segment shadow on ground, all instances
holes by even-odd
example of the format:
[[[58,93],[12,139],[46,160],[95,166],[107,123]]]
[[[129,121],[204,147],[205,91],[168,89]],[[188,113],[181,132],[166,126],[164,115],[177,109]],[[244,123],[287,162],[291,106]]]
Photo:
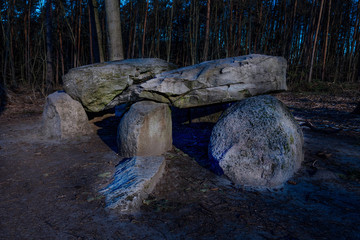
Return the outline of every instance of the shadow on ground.
[[[96,132],[97,134],[100,138],[110,149],[116,153],[118,152],[116,136],[117,136],[117,130],[121,117],[116,116],[115,114],[115,110],[114,109],[110,109],[102,112],[96,113],[87,113],[90,121],[91,122],[97,127]]]
[[[212,129],[223,110],[227,108],[229,104],[223,104],[219,105],[215,105],[208,107],[203,107],[188,109],[184,109],[172,108],[173,136],[173,145],[187,154],[192,158],[201,166],[216,172],[216,170],[212,169],[208,159],[208,146],[210,139]],[[121,119],[113,109],[108,111],[99,113],[88,113],[89,119],[98,127],[97,134],[105,144],[115,152],[118,153],[117,142],[117,129]]]
[[[218,166],[210,163],[208,155],[208,147],[210,140],[212,130],[219,118],[222,112],[230,106],[230,104],[219,104],[210,106],[187,109],[172,108],[173,132],[173,145],[187,154],[197,162],[201,166],[212,171],[213,173],[222,174],[222,170],[218,168]]]

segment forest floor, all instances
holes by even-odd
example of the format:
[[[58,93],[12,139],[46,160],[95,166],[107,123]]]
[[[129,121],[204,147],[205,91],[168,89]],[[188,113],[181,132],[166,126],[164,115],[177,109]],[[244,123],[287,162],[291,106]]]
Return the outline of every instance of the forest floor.
[[[41,116],[45,100],[37,95],[19,92],[10,94],[5,111],[0,114],[0,239],[360,239],[360,116],[351,114],[359,98],[358,93],[346,93],[334,95],[303,93],[283,93],[275,95],[289,107],[300,124],[310,122],[315,125],[312,129],[306,126],[302,127],[305,138],[305,159],[299,172],[279,190],[259,192],[236,188],[223,176],[218,176],[198,164],[203,162],[207,155],[207,146],[213,123],[173,124],[174,149],[166,155],[166,173],[151,196],[147,199],[139,212],[132,215],[106,210],[104,198],[97,192],[110,181],[116,165],[121,159],[116,155],[116,130],[119,120],[113,113],[91,119],[95,134],[68,141],[46,140],[41,134]]]

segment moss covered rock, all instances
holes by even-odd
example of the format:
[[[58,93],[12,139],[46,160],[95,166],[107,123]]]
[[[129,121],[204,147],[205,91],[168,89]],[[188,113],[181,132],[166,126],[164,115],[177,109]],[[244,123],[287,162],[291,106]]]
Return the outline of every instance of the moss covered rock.
[[[115,105],[108,104],[117,96],[123,93],[123,90],[134,84],[139,84],[155,77],[154,75],[174,69],[174,65],[159,59],[150,58],[148,59],[133,59],[95,64],[80,67],[72,69],[63,77],[64,87],[65,91],[73,98],[81,102],[86,110],[92,112],[98,112],[112,107]]]
[[[249,98],[241,101],[233,105],[224,112],[222,116],[213,129],[209,145],[209,157],[214,169],[221,173],[225,173],[233,182],[240,185],[258,188],[275,188],[280,186],[291,177],[299,168],[304,157],[303,146],[304,143],[302,130],[285,105],[275,98],[270,96],[259,96]]]

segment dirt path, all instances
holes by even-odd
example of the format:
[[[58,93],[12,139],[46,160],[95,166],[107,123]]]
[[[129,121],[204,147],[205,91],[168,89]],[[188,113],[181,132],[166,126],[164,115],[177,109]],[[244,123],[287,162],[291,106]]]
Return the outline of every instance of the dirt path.
[[[299,173],[278,191],[257,192],[234,188],[226,178],[217,176],[199,165],[206,155],[206,148],[212,124],[174,125],[174,150],[167,154],[167,172],[153,195],[146,200],[139,214],[133,215],[124,215],[106,211],[103,197],[96,192],[110,181],[115,165],[121,160],[115,153],[115,130],[119,119],[112,114],[92,120],[96,134],[71,141],[50,141],[40,136],[41,102],[29,103],[21,108],[17,102],[0,116],[0,239],[360,239],[360,148],[360,117],[349,114],[356,101],[350,98],[338,99],[304,95],[282,94],[277,96],[289,106],[299,121],[311,121],[319,127],[344,129],[336,134],[327,134],[316,132],[304,127],[306,146],[305,160]]]

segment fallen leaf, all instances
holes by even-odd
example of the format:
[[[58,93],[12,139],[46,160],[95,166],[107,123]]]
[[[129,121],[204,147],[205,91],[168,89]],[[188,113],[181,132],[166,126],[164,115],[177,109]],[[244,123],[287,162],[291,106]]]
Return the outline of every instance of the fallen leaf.
[[[327,151],[321,151],[316,154],[318,157],[324,158],[322,159],[327,159],[331,157],[333,155],[330,153],[325,152]]]
[[[287,182],[287,183],[293,185],[297,185],[297,182],[290,180],[288,181]]]
[[[111,177],[111,172],[104,172],[106,173],[99,174],[98,177],[105,178]]]

